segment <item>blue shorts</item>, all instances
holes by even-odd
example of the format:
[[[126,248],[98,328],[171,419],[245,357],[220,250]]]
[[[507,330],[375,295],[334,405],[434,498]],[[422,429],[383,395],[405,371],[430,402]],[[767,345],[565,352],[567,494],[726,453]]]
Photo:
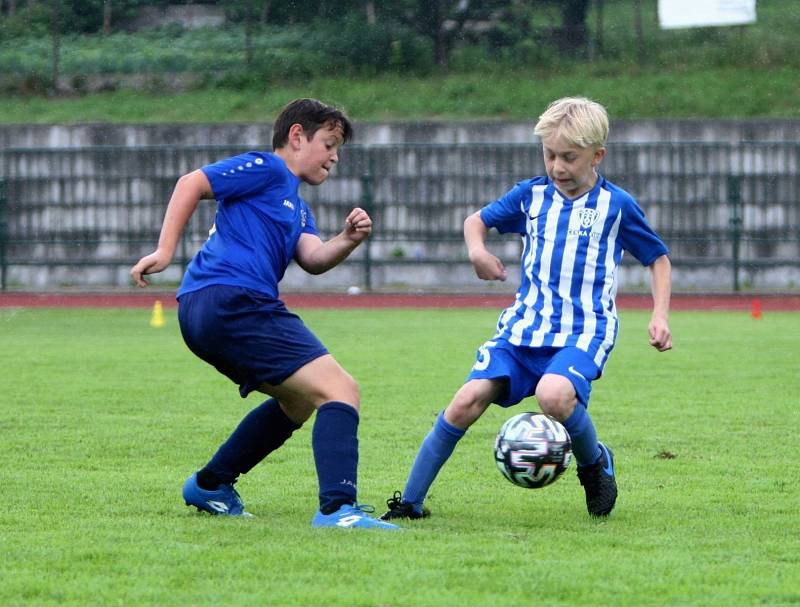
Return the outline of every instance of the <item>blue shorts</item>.
[[[179,299],[178,316],[183,339],[191,351],[240,386],[240,395],[245,397],[264,383],[278,385],[300,368],[319,357],[329,353],[319,340],[304,324],[298,316],[288,311],[282,301],[249,289],[222,285],[215,285],[181,295]]]
[[[525,398],[534,395],[538,382],[544,374],[549,373],[560,375],[570,380],[575,389],[578,401],[588,408],[591,389],[591,381],[600,376],[600,370],[589,355],[584,351],[574,347],[534,347],[514,346],[504,341],[491,341],[486,342],[479,348],[476,361],[467,379],[490,379],[503,381],[505,387],[495,403],[505,407],[515,405]]]

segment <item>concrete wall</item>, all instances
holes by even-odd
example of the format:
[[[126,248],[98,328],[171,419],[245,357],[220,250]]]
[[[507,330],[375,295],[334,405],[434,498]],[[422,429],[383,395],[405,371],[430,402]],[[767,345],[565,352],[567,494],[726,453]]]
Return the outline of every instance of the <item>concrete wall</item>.
[[[21,147],[75,147],[105,145],[131,146],[152,145],[194,145],[227,144],[247,146],[269,146],[271,139],[271,116],[265,116],[265,123],[243,124],[186,124],[140,125],[85,124],[69,125],[0,125],[0,148]],[[694,141],[735,143],[743,141],[800,141],[800,120],[725,120],[662,120],[612,121],[610,142],[690,142]],[[355,142],[366,144],[417,143],[528,143],[534,140],[532,122],[475,121],[471,122],[413,122],[357,123]]]
[[[69,153],[14,153],[25,161],[15,165],[13,173],[27,180],[19,200],[33,205],[19,221],[35,224],[43,240],[24,254],[24,258],[47,260],[47,265],[17,262],[7,276],[14,287],[44,289],[75,285],[98,287],[127,285],[128,262],[140,254],[123,230],[154,234],[143,239],[155,241],[166,200],[177,175],[214,158],[199,158],[199,153],[174,154],[184,146],[227,145],[232,150],[267,146],[272,137],[268,123],[211,125],[0,125],[0,148],[86,148],[94,146],[121,146],[129,149],[112,152],[74,149]],[[635,194],[653,223],[666,236],[683,233],[683,241],[669,241],[678,258],[691,262],[675,265],[674,282],[680,290],[730,290],[733,280],[731,265],[717,265],[717,259],[730,259],[728,237],[704,238],[708,232],[722,233],[732,224],[726,176],[732,165],[742,177],[742,227],[757,230],[743,248],[744,265],[738,276],[745,287],[763,290],[792,290],[800,288],[800,241],[772,236],[800,223],[800,154],[794,145],[770,151],[771,146],[747,146],[748,152],[727,153],[723,146],[697,161],[676,159],[662,142],[721,142],[734,144],[749,141],[800,142],[800,121],[665,121],[620,121],[612,125],[612,143],[620,144],[603,165],[608,176],[638,175],[628,188]],[[403,243],[403,235],[393,236],[386,231],[416,220],[402,203],[436,200],[442,212],[458,217],[444,222],[459,231],[461,218],[508,187],[511,172],[522,178],[541,171],[541,155],[532,147],[507,153],[498,145],[458,160],[456,147],[431,157],[419,150],[400,153],[378,172],[385,178],[374,183],[375,202],[382,206],[384,231],[373,238],[372,284],[382,289],[463,290],[510,289],[513,285],[494,285],[476,280],[468,263],[445,266],[441,259],[463,259],[463,246],[457,234],[444,242]],[[527,143],[533,141],[532,124],[519,122],[397,123],[357,124],[357,144],[420,143],[424,144]],[[306,194],[314,208],[340,203],[359,204],[362,195],[360,173],[354,168],[365,149],[355,145],[326,185]],[[321,277],[310,277],[293,266],[282,284],[287,289],[341,289],[366,282],[359,250],[351,261]],[[619,272],[622,290],[647,289],[647,270],[628,264]],[[60,244],[53,230],[73,230],[87,238],[102,227],[102,237],[91,246],[84,242],[74,251]],[[460,167],[459,188],[444,188],[438,178],[442,161]],[[201,245],[212,218],[198,211],[193,221],[198,225],[192,247]],[[673,190],[673,176],[688,163],[681,190]],[[471,199],[464,201],[463,183],[478,177]],[[179,265],[162,274],[169,281],[180,280]],[[87,257],[79,272],[65,260]],[[654,143],[631,152],[622,144]],[[394,252],[403,247],[406,259],[395,264]],[[89,259],[119,260],[102,267]],[[139,146],[165,146],[158,150],[132,150]],[[513,264],[514,249],[503,256]],[[485,182],[496,172],[499,183]],[[469,162],[479,162],[479,176]],[[111,206],[120,205],[125,213],[118,213]]]

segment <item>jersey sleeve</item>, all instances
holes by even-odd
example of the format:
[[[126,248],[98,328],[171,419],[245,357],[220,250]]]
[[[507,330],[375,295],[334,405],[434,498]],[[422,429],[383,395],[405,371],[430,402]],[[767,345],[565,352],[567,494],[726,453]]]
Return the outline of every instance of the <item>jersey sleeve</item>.
[[[501,233],[515,233],[524,234],[526,230],[526,220],[527,216],[524,207],[526,190],[521,183],[517,185],[500,198],[482,208],[480,214],[481,219],[488,228],[494,228]]]
[[[307,233],[319,236],[319,233],[313,213],[308,205],[303,200],[301,203],[302,225],[302,233]]]
[[[633,255],[643,266],[649,266],[658,258],[669,253],[667,246],[647,221],[644,212],[632,197],[628,197],[622,211],[622,220],[620,224],[619,240],[622,247]]]
[[[271,155],[260,152],[249,152],[225,159],[205,166],[201,169],[208,179],[216,200],[232,200],[245,197],[259,191],[263,191],[269,184],[274,174],[274,167],[275,159]]]

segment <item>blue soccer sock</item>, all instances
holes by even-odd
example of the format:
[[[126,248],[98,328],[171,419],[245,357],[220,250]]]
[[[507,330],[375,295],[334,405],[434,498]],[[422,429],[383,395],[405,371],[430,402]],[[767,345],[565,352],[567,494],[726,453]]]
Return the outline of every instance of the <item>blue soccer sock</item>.
[[[464,435],[466,431],[452,425],[445,420],[443,411],[437,418],[433,428],[423,440],[413,465],[403,493],[403,501],[412,504],[417,512],[421,512],[424,500],[430,487],[441,468],[451,455],[457,443]]]
[[[274,398],[270,398],[248,413],[228,439],[222,444],[209,462],[198,474],[198,484],[201,488],[212,490],[221,484],[229,484],[235,481],[239,474],[246,473],[273,451],[280,447],[300,425],[289,419]]]
[[[563,423],[563,424],[570,436],[573,454],[579,467],[593,464],[599,460],[601,453],[598,443],[595,428],[586,408],[583,404],[577,403],[572,414]]]
[[[312,435],[312,445],[319,484],[320,511],[325,515],[337,511],[342,504],[352,504],[356,502],[357,492],[358,444],[357,434],[359,415],[355,408],[343,402],[331,401],[318,408]]]

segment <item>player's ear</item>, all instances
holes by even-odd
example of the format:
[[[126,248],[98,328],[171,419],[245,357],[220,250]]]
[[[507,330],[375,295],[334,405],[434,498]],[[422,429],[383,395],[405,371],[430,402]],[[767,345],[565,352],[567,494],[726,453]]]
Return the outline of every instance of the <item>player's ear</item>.
[[[301,143],[301,139],[308,139],[303,128],[301,124],[295,123],[291,125],[289,130],[287,139],[290,146],[294,149],[298,149]]]
[[[592,167],[597,167],[602,161],[606,153],[606,147],[599,147],[595,150],[592,162]]]

